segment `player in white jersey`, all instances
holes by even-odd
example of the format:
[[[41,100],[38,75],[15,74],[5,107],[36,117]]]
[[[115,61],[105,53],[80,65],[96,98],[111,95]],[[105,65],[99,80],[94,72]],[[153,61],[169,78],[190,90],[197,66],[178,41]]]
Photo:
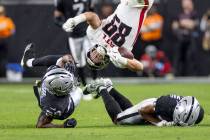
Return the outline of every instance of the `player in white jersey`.
[[[114,88],[111,79],[100,79],[94,81],[86,86],[85,94],[89,93],[96,91],[98,96],[101,96],[107,112],[111,119],[114,124],[122,125],[127,124],[131,125],[146,124],[152,124],[158,126],[172,126],[174,125],[189,126],[200,123],[203,119],[204,113],[203,109],[196,99],[195,97],[189,96],[184,97],[175,95],[167,95],[155,98],[146,99],[133,106],[129,99],[124,96]]]
[[[130,51],[131,51],[136,40],[140,32],[141,26],[148,11],[151,7],[154,1],[155,0],[121,0],[121,2],[118,6],[114,13],[104,20],[100,20],[96,14],[92,12],[87,12],[73,18],[68,19],[63,26],[64,30],[68,32],[72,32],[75,26],[82,22],[86,21],[89,25],[87,30],[87,34],[92,43],[96,46],[103,46],[107,51],[100,51],[104,49],[98,49],[92,48],[97,51],[89,51],[94,54],[94,56],[88,55],[89,60],[88,63],[92,66],[96,65],[98,61],[103,61],[105,54],[109,54],[108,55],[115,66],[122,68],[128,68],[134,71],[138,71],[144,69],[141,63],[135,59],[131,59],[123,57],[120,54],[115,48],[113,52],[113,48],[123,47]]]

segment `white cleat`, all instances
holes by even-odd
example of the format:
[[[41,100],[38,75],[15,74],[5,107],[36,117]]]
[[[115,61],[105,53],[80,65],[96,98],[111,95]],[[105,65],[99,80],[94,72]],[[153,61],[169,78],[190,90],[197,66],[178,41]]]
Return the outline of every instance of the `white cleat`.
[[[23,67],[27,67],[27,64],[26,66],[27,60],[28,60],[35,57],[34,49],[34,45],[35,44],[31,43],[27,45],[24,51],[23,58],[22,56],[21,63],[22,68]]]

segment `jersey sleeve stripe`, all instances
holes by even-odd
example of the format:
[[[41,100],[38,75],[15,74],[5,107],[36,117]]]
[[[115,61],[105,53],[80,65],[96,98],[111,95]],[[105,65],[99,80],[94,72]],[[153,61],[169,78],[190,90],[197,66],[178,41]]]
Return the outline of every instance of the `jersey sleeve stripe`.
[[[145,17],[145,14],[149,6],[144,6],[144,7],[141,11],[139,20],[139,24],[137,33],[135,39],[133,43],[133,47],[135,43],[136,42],[138,37],[139,37],[140,30]],[[149,1],[148,0],[144,0],[145,5],[149,5]]]

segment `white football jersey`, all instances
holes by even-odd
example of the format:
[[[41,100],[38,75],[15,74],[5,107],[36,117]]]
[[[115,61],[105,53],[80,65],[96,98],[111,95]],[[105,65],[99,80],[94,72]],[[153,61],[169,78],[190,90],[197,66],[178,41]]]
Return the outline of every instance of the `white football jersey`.
[[[134,44],[139,36],[141,26],[145,18],[148,11],[151,7],[154,1],[155,0],[141,0],[145,2],[145,6],[139,7],[132,7],[128,5],[125,1],[121,1],[114,13],[107,18],[103,20],[101,26],[95,30],[90,26],[89,26],[87,30],[87,34],[89,38],[94,45],[99,44],[108,46],[113,47],[117,46],[118,47],[124,47],[131,51],[133,47]]]

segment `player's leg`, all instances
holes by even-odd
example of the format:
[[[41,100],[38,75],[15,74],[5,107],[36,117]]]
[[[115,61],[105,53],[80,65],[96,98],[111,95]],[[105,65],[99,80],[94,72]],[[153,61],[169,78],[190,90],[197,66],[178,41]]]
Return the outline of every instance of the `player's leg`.
[[[113,87],[112,86],[108,88],[109,93],[118,103],[123,111],[133,106],[133,105],[130,100],[123,95],[119,92]]]
[[[123,111],[122,110],[120,107],[120,106],[116,100],[115,102],[115,99],[110,95],[105,87],[101,87],[103,88],[99,89],[99,92],[102,98],[107,112],[112,120],[113,123],[116,123],[116,119],[118,114]]]
[[[84,71],[85,64],[86,66],[85,54],[84,45],[83,47],[85,37],[81,37],[83,38],[69,38],[68,40],[69,44],[69,48],[74,59],[77,64],[77,68],[78,74],[80,78],[83,85],[86,85],[86,79]]]
[[[86,86],[83,92],[85,94],[89,94],[93,92],[97,91],[98,97],[101,96],[103,100],[106,110],[113,122],[116,123],[116,118],[119,113],[122,112],[122,109],[119,103],[125,108],[126,107],[122,105],[123,103],[123,101],[127,101],[124,96],[124,99],[117,91],[113,89],[112,85],[113,85],[111,80],[109,79],[105,79],[101,78],[96,80],[91,82],[91,83]],[[117,98],[118,98],[119,102],[116,100],[114,99]],[[115,98],[113,97],[114,95],[115,97]],[[110,92],[107,91],[109,90]],[[127,104],[126,102],[125,104]]]
[[[144,124],[145,122],[142,116],[139,111],[142,108],[149,105],[153,105],[156,101],[156,98],[150,98],[152,99],[148,99],[144,100],[141,102],[137,104],[132,107],[129,108],[118,114],[117,119],[117,123],[120,124]]]
[[[24,53],[21,61],[21,65],[25,67],[29,67],[42,66],[46,66],[48,67],[52,65],[55,65],[57,61],[62,55],[50,55],[38,58],[35,58],[35,56],[34,47],[35,47],[33,43],[31,43],[27,45],[24,51]]]
[[[84,89],[84,94],[90,94],[88,93],[96,91],[98,87],[103,86],[107,88],[107,90],[109,93],[115,100],[119,104],[121,109],[124,110],[133,106],[130,100],[123,95],[119,92],[113,87],[113,84],[111,80],[107,78],[103,79],[105,78],[101,78],[99,79],[98,79],[87,85],[85,91]],[[99,92],[97,96],[100,96],[100,94]]]
[[[31,65],[33,66],[31,67],[42,66],[47,66],[48,67],[56,64],[57,60],[61,57],[63,56],[61,55],[48,55],[43,57],[37,58],[36,58],[32,61]]]

